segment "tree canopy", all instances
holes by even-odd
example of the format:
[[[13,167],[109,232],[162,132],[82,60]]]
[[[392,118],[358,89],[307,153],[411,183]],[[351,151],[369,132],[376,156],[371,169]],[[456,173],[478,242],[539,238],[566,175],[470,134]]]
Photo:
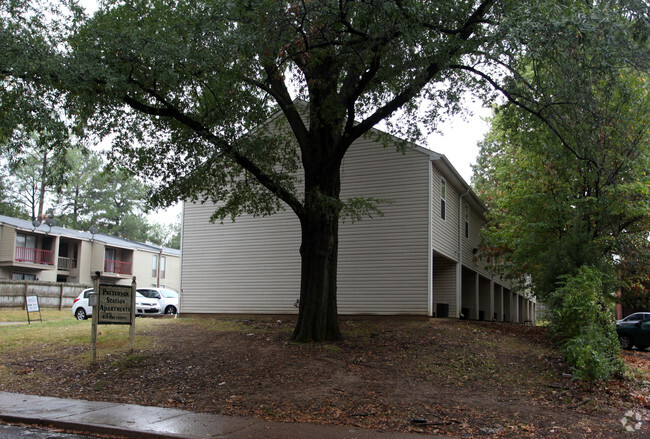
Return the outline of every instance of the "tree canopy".
[[[304,341],[340,338],[336,302],[338,223],[342,212],[363,213],[376,207],[373,200],[340,200],[340,165],[351,143],[363,136],[377,134],[370,129],[383,121],[389,132],[411,140],[422,139],[444,113],[460,111],[460,96],[467,91],[482,99],[497,92],[546,121],[559,136],[563,133],[562,121],[546,111],[555,99],[521,56],[588,45],[602,51],[602,59],[594,60],[594,66],[641,62],[647,53],[639,48],[638,37],[647,35],[648,7],[641,1],[553,1],[467,0],[463,1],[381,0],[355,1],[314,0],[306,2],[266,0],[197,2],[180,0],[109,0],[89,19],[72,6],[72,17],[46,32],[23,20],[4,20],[3,29],[30,30],[8,35],[10,48],[25,46],[33,35],[47,34],[43,59],[17,63],[11,56],[0,60],[3,75],[67,91],[67,107],[88,130],[103,136],[114,134],[114,156],[158,184],[152,201],[163,205],[179,199],[218,202],[215,218],[234,217],[244,212],[265,216],[284,206],[296,213],[302,227],[300,309],[294,339]],[[275,129],[262,129],[272,114],[278,115]],[[302,113],[296,98],[306,103]]]
[[[647,243],[650,226],[650,177],[647,172],[650,164],[650,119],[646,110],[650,105],[648,75],[621,70],[616,76],[578,89],[568,79],[555,87],[559,91],[590,103],[579,107],[567,99],[563,108],[554,110],[567,126],[575,127],[560,138],[539,119],[510,105],[502,107],[493,121],[491,131],[482,144],[474,179],[477,190],[489,207],[490,223],[484,234],[484,250],[494,269],[510,276],[532,276],[535,291],[542,299],[556,289],[561,276],[575,274],[582,265],[599,266],[607,272],[632,257]],[[620,282],[627,277],[621,272]]]

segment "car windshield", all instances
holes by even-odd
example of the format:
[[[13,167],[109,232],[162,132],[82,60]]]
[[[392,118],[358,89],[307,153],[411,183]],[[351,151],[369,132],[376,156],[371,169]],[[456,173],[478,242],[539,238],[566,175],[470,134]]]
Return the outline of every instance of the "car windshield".
[[[638,321],[643,320],[645,316],[642,314],[635,313],[628,316],[623,319],[625,321]]]
[[[148,298],[150,298],[154,299],[158,298],[157,292],[152,290],[143,290],[139,292],[142,295]]]
[[[162,296],[166,298],[178,298],[178,293],[175,291],[166,289],[162,289],[161,292]]]

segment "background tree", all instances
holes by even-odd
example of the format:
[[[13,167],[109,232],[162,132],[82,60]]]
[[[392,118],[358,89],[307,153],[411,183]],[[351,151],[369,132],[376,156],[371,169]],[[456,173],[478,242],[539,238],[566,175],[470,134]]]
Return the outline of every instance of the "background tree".
[[[648,14],[643,3],[490,0],[433,2],[401,0],[288,2],[260,0],[236,2],[214,0],[209,2],[135,0],[127,2],[109,1],[87,22],[79,13],[69,21],[75,27],[59,68],[37,78],[76,95],[72,110],[86,121],[88,128],[104,135],[115,133],[114,154],[160,184],[152,200],[161,206],[179,199],[220,201],[214,219],[233,218],[244,211],[265,216],[284,206],[296,213],[301,225],[301,283],[299,315],[293,339],[303,341],[341,338],[337,319],[336,282],[339,219],[343,213],[358,216],[378,208],[374,200],[340,199],[340,165],[352,142],[366,135],[379,136],[370,129],[384,121],[389,131],[415,141],[434,126],[440,114],[459,110],[459,97],[468,90],[480,96],[494,89],[540,116],[544,116],[536,104],[545,92],[527,77],[532,72],[518,61],[521,55],[586,34],[610,62],[622,48],[628,61],[642,54],[628,42],[645,23],[634,14]],[[32,71],[46,71],[53,66],[39,61],[24,74],[7,61],[7,75],[34,78]],[[278,125],[269,130],[258,130],[276,110]],[[307,103],[302,114],[295,97]]]
[[[127,171],[120,169],[105,169],[101,172],[93,175],[90,186],[93,203],[91,222],[109,233],[119,236],[139,236],[146,235],[146,221],[143,217],[144,205],[147,194],[147,189],[143,183],[136,179]]]
[[[488,226],[484,231],[482,249],[492,267],[507,276],[529,280],[536,295],[550,310],[550,329],[561,339],[561,347],[577,379],[606,380],[623,369],[613,318],[613,292],[624,286],[642,287],[648,282],[647,260],[644,264],[638,256],[649,254],[638,249],[648,249],[650,222],[650,177],[647,172],[650,161],[650,117],[645,110],[650,104],[647,74],[625,69],[595,72],[587,68],[594,54],[584,50],[555,53],[551,56],[529,59],[539,81],[562,100],[548,111],[552,112],[546,120],[556,120],[562,123],[548,124],[518,107],[507,105],[500,108],[480,152],[474,180],[478,192],[489,205]]]
[[[31,213],[31,219],[42,219],[45,213],[47,198],[55,192],[55,188],[61,185],[67,165],[65,160],[66,148],[70,148],[70,144],[62,138],[58,138],[59,134],[50,137],[47,133],[19,133],[18,138],[22,139],[23,144],[20,154],[8,156],[8,167],[10,174],[9,180],[13,189],[13,199]]]
[[[559,137],[537,118],[510,105],[501,108],[486,139],[481,146],[474,182],[478,192],[488,204],[490,223],[484,234],[484,249],[492,265],[507,275],[531,276],[535,292],[543,300],[559,286],[558,282],[563,276],[576,274],[581,265],[599,267],[604,272],[611,272],[618,265],[620,286],[627,275],[620,271],[628,259],[633,257],[642,242],[647,242],[650,216],[650,177],[647,172],[650,161],[650,118],[646,110],[650,104],[647,76],[621,70],[618,75],[597,81],[587,90],[574,84],[567,78],[562,82],[556,81],[557,94],[566,97],[562,109],[554,109],[567,126],[574,126]],[[575,82],[582,83],[585,79],[576,72]],[[575,70],[580,70],[579,59],[574,59]]]
[[[180,249],[181,233],[181,219],[179,214],[173,224],[167,225],[158,223],[154,223],[149,230],[148,238],[149,242],[159,246],[164,246],[176,249]]]
[[[56,212],[58,217],[63,224],[70,228],[87,230],[92,225],[92,216],[95,209],[95,202],[93,185],[97,183],[96,175],[101,173],[104,165],[104,161],[99,154],[83,149],[75,148],[66,151],[66,166],[62,184],[57,188]],[[102,191],[113,189],[107,186],[94,189]]]
[[[14,204],[10,191],[6,184],[7,180],[6,174],[3,168],[0,167],[0,215],[22,218],[23,219],[27,219],[29,216],[25,211],[20,209],[18,205]]]

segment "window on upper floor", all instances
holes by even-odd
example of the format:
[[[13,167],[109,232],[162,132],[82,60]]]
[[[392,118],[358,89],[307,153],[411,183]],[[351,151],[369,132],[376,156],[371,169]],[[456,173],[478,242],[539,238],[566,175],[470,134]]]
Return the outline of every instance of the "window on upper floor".
[[[152,277],[157,277],[158,263],[158,255],[153,255],[152,264]]]
[[[446,220],[446,181],[443,179],[441,179],[441,192],[440,211],[440,215],[442,220]]]
[[[161,256],[160,261],[160,278],[163,279],[165,278],[165,272],[166,258],[165,256]]]
[[[36,249],[36,236],[22,234],[18,233],[20,234],[16,234],[16,247],[24,248],[29,249]]]

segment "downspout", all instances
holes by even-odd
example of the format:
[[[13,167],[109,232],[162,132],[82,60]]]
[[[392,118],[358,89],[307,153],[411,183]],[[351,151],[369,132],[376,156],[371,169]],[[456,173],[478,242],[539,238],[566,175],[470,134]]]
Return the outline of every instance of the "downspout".
[[[158,257],[157,270],[157,278],[156,287],[159,288],[160,286],[160,272],[162,257],[163,247],[161,246]]]
[[[458,234],[458,260],[457,271],[456,294],[456,317],[459,318],[461,317],[462,305],[462,229],[463,231],[462,223],[463,219],[462,208],[463,208],[462,201],[463,197],[469,194],[470,190],[468,187],[467,191],[459,196],[459,211]]]
[[[433,207],[433,191],[432,187],[433,183],[433,164],[431,160],[428,161],[428,190],[429,194],[428,201],[428,277],[427,281],[428,289],[428,316],[433,317],[433,275],[434,277],[433,268]]]

